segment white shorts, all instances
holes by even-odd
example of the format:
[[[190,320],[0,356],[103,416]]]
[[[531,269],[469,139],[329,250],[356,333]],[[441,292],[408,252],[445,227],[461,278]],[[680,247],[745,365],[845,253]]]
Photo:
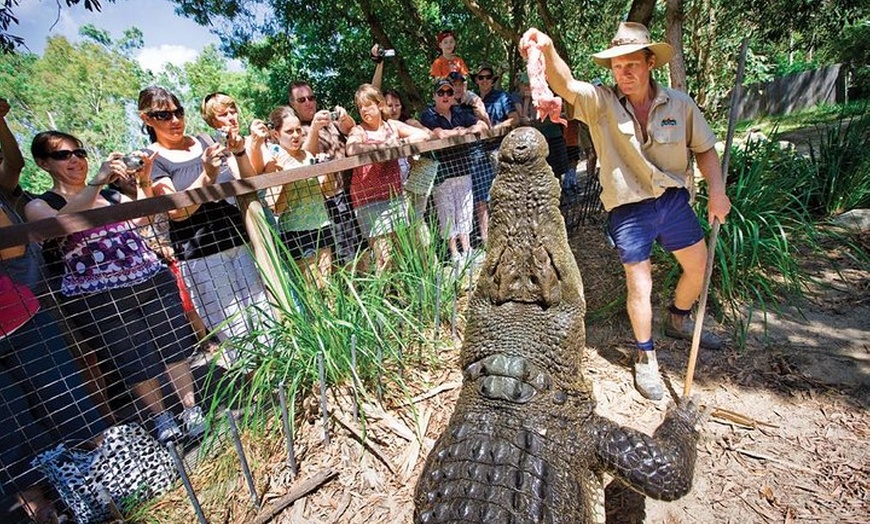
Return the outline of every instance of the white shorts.
[[[242,336],[257,328],[253,318],[246,314],[247,307],[258,303],[262,307],[267,307],[267,297],[253,258],[247,246],[239,246],[205,257],[181,262],[182,275],[189,289],[196,310],[200,315],[209,330],[219,329],[219,338],[224,339],[234,336]]]
[[[434,188],[433,195],[438,215],[442,237],[448,239],[461,234],[470,234],[472,230],[473,212],[473,195],[472,180],[470,175],[466,175],[447,179]]]

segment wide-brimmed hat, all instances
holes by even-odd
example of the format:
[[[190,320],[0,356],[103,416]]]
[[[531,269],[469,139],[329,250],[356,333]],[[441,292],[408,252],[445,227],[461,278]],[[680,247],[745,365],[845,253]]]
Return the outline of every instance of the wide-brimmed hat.
[[[603,67],[610,68],[612,58],[629,54],[648,48],[656,57],[654,68],[659,68],[670,61],[674,53],[672,48],[668,43],[650,42],[649,30],[643,24],[632,22],[621,22],[614,36],[608,49],[592,55],[594,61]]]

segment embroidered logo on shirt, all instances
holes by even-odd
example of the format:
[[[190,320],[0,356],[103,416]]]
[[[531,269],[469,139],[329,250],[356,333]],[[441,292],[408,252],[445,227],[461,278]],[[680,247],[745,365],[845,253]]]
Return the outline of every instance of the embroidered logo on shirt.
[[[660,126],[662,127],[673,126],[677,126],[677,122],[675,119],[671,118],[666,118],[661,121]]]

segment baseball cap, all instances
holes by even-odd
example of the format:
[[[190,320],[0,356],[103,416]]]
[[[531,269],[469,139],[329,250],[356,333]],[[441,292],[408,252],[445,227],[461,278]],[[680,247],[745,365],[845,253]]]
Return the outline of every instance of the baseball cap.
[[[477,76],[484,70],[489,70],[495,77],[496,75],[495,70],[493,66],[487,62],[482,62],[474,69],[473,76]]]
[[[438,79],[434,84],[432,92],[436,92],[442,87],[448,87],[453,88],[452,84],[449,80],[445,79]]]

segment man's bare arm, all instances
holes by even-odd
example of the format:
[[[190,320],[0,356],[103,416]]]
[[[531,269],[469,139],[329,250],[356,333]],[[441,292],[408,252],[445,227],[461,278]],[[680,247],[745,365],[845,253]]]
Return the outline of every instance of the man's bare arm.
[[[726,194],[721,169],[719,158],[714,148],[711,148],[706,151],[695,155],[697,165],[707,184],[708,192],[708,220],[712,224],[714,219],[718,219],[720,223],[724,223],[727,216],[731,208],[731,204],[729,199]]]
[[[10,192],[18,186],[21,172],[24,166],[24,160],[16,140],[7,123],[5,118],[10,109],[9,103],[4,99],[0,98],[0,148],[3,154],[3,159],[0,165],[0,188]]]

